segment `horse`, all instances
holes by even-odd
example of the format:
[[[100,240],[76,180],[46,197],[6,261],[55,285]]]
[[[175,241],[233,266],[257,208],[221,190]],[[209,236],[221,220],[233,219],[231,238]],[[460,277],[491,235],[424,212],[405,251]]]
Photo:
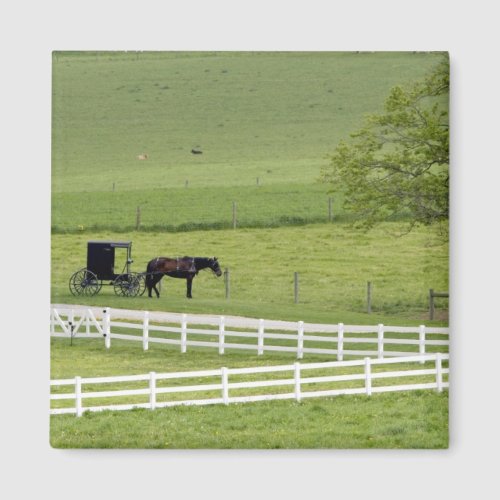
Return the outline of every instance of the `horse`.
[[[181,278],[186,279],[187,289],[187,298],[192,299],[192,284],[193,278],[197,275],[200,270],[209,269],[218,277],[223,275],[216,257],[211,258],[203,257],[191,257],[185,256],[180,258],[158,257],[148,262],[146,273],[146,286],[148,290],[148,295],[151,299],[153,288],[158,299],[160,295],[156,285],[162,278],[165,275],[176,278]]]

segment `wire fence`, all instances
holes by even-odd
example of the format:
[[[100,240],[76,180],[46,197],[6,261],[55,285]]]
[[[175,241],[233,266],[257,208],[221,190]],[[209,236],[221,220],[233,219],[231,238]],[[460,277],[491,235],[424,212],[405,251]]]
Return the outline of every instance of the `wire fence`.
[[[126,231],[134,230],[151,231],[185,231],[203,229],[219,229],[287,226],[348,220],[348,217],[342,209],[342,196],[325,193],[325,186],[314,186],[303,190],[272,187],[264,188],[259,187],[218,190],[207,188],[188,188],[142,192],[78,193],[64,194],[60,193],[53,196],[52,217],[52,232],[76,232],[88,230],[103,230]]]

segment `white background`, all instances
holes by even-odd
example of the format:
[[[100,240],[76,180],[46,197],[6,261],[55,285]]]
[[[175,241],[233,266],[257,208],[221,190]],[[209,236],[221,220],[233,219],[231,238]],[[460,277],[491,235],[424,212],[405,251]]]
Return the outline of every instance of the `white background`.
[[[0,494],[5,498],[142,498],[154,494],[172,498],[249,498],[274,496],[300,498],[326,497],[404,499],[435,498],[460,494],[482,499],[497,494],[499,426],[498,400],[499,308],[498,173],[499,116],[498,17],[493,1],[462,2],[418,0],[337,1],[177,1],[47,1],[21,1],[3,2],[0,8],[1,29],[0,94],[1,146],[1,240],[0,279],[2,321],[0,328],[1,409],[0,440],[1,471]],[[451,109],[452,136],[451,301],[452,356],[450,449],[438,451],[386,450],[235,451],[51,450],[48,440],[49,345],[48,334],[50,231],[51,50],[105,50],[450,50],[452,78]]]

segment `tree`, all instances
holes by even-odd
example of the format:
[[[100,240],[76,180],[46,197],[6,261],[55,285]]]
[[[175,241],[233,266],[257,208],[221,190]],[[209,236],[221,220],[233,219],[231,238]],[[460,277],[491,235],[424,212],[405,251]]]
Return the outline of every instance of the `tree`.
[[[345,192],[344,208],[356,214],[356,223],[368,229],[382,221],[403,219],[410,220],[409,231],[417,224],[430,225],[434,223],[447,222],[449,211],[449,119],[448,112],[449,90],[449,62],[447,57],[426,78],[407,87],[399,86],[392,88],[384,106],[384,113],[368,116],[364,127],[351,135],[351,142],[341,141],[331,157],[331,164],[322,171],[322,180]]]

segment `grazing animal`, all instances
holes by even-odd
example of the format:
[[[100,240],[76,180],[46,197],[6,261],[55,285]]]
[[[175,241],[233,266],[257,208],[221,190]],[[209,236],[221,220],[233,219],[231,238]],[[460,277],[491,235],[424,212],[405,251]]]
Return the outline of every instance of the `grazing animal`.
[[[148,290],[148,295],[151,299],[153,288],[158,299],[160,296],[159,291],[156,286],[164,275],[176,278],[181,278],[186,279],[187,289],[187,298],[192,298],[192,281],[199,271],[205,269],[211,269],[217,277],[221,277],[222,273],[217,258],[197,257],[190,257],[186,256],[181,258],[158,257],[150,261],[147,266],[146,275],[146,286]]]
[[[192,149],[191,152],[193,154],[202,154],[203,152],[199,149]]]
[[[138,161],[139,160],[147,160],[148,158],[148,154],[146,153],[144,153],[137,156]]]

